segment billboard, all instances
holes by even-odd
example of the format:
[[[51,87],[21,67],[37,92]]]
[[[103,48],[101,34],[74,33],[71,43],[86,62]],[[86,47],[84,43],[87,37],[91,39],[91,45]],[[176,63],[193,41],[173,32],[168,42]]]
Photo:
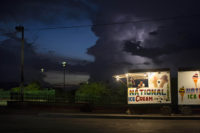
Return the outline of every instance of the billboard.
[[[167,103],[171,103],[171,98],[170,79],[170,72],[168,71],[164,71],[160,72],[154,72],[136,73],[129,73],[127,77],[128,95],[128,104],[152,104]]]
[[[180,71],[182,72],[178,72],[178,104],[181,105],[199,105],[200,103],[200,71]]]

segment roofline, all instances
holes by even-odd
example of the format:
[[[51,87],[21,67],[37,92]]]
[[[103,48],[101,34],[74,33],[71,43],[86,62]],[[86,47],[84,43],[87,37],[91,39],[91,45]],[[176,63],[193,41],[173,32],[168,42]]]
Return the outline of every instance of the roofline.
[[[170,69],[168,68],[160,68],[156,69],[133,69],[128,71],[128,73],[141,72],[152,72],[165,71],[170,71]]]
[[[200,71],[200,67],[180,67],[182,68],[178,68],[178,71]]]

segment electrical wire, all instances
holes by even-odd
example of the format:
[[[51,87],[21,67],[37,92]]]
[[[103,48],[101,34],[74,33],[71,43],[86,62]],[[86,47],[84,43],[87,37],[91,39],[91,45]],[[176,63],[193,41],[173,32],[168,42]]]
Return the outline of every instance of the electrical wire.
[[[130,21],[118,22],[106,23],[92,24],[82,25],[66,26],[49,27],[47,27],[36,29],[25,29],[28,30],[47,30],[62,29],[78,28],[90,27],[105,26],[119,25],[128,24],[141,23],[146,22],[161,21],[174,20],[178,19],[182,19],[194,17],[200,17],[200,14],[195,14],[191,15],[182,15],[170,17],[166,17],[151,19],[146,19],[134,21]]]

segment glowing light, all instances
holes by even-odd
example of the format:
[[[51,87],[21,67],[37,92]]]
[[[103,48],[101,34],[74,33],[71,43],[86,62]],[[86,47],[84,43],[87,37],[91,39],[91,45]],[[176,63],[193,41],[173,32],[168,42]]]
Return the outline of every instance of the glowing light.
[[[144,75],[146,78],[148,76],[145,72]]]
[[[155,74],[155,72],[150,72],[149,74],[149,78],[152,78]]]
[[[65,67],[67,63],[68,62],[63,61],[62,64],[63,67]]]
[[[118,82],[120,78],[119,77],[119,76],[117,76],[115,77]]]
[[[44,72],[44,68],[41,68],[41,72]]]

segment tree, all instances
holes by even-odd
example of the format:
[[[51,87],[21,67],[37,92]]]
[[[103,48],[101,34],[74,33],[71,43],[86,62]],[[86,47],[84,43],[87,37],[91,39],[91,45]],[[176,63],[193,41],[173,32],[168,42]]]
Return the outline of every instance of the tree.
[[[77,96],[92,97],[99,97],[104,96],[109,94],[109,90],[107,89],[107,85],[103,83],[100,83],[94,82],[92,83],[86,84],[86,83],[81,85],[79,89],[77,90],[75,95]]]
[[[41,88],[40,84],[37,82],[33,82],[29,84],[25,87],[25,90],[40,90]]]
[[[40,90],[41,88],[40,84],[37,82],[33,82],[24,87],[24,91],[29,91]],[[20,87],[14,87],[16,88],[12,88],[11,91],[16,92],[20,92]]]

